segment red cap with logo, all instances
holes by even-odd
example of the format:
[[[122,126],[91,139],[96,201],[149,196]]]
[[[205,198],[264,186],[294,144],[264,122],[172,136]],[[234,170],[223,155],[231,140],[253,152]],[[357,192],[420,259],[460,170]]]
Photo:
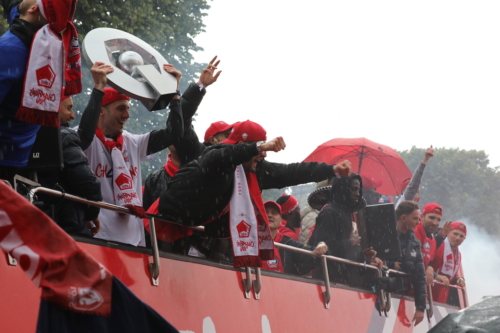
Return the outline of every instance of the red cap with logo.
[[[280,215],[282,214],[281,211],[281,206],[277,203],[274,201],[271,200],[269,201],[264,202],[264,207],[266,207],[270,206],[276,208],[280,214]]]
[[[248,120],[234,124],[233,129],[229,137],[220,143],[235,144],[241,141],[245,142],[266,141],[267,137],[265,129],[260,125],[254,122]]]
[[[456,229],[463,231],[466,235],[467,234],[467,230],[466,225],[462,222],[455,222],[451,224],[450,231]]]
[[[422,214],[433,213],[437,214],[441,216],[442,216],[442,207],[439,205],[435,203],[428,203],[428,204],[424,206],[422,210]]]
[[[226,122],[222,121],[219,121],[212,123],[206,131],[205,133],[204,140],[205,142],[209,141],[210,137],[211,137],[221,132],[227,131],[233,127],[233,124],[227,124]]]
[[[121,99],[130,100],[130,97],[120,94],[116,89],[109,87],[104,88],[104,90],[105,94],[102,101],[102,106],[105,106],[118,100],[123,100]]]

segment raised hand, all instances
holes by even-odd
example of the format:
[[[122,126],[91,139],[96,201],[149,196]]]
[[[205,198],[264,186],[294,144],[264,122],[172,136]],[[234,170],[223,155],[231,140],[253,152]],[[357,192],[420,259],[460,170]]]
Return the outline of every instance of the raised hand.
[[[271,151],[278,152],[281,150],[285,149],[286,145],[283,138],[281,137],[277,137],[277,138],[261,144],[260,146],[260,150],[263,151]]]
[[[221,60],[217,60],[217,56],[215,56],[210,62],[207,67],[202,70],[199,80],[206,88],[215,82],[216,82],[218,78],[222,71],[220,70],[214,75],[215,72]]]
[[[451,221],[447,221],[440,230],[439,232],[440,236],[445,237],[449,234],[451,226],[453,222]]]
[[[179,89],[179,85],[182,75],[182,73],[171,64],[164,64],[163,67],[166,72],[172,75],[176,78],[177,82],[177,89]]]
[[[92,67],[91,69],[91,73],[94,81],[94,88],[98,90],[103,91],[107,83],[107,78],[106,74],[110,73],[114,71],[113,67],[102,62],[95,62]]]
[[[352,167],[351,162],[347,160],[345,160],[340,163],[335,165],[333,168],[334,172],[339,175],[341,176],[348,177],[350,176]]]
[[[434,155],[434,149],[432,145],[430,147],[426,149],[425,154],[425,156],[422,162],[424,164],[426,164]]]

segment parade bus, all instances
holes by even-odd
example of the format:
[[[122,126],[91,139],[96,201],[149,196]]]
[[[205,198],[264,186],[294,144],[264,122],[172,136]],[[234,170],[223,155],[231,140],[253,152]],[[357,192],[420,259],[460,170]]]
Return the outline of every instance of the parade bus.
[[[238,332],[245,333],[314,332],[426,332],[448,314],[468,306],[466,289],[451,285],[456,291],[456,301],[451,304],[434,303],[429,297],[425,319],[415,328],[411,322],[415,311],[414,301],[410,291],[400,294],[390,293],[381,285],[377,288],[357,288],[331,281],[326,268],[330,265],[343,264],[363,267],[376,277],[405,274],[398,271],[382,271],[376,267],[326,255],[319,257],[312,252],[275,243],[286,252],[293,251],[319,259],[323,268],[323,279],[318,279],[275,272],[249,267],[236,269],[230,264],[222,264],[205,259],[164,252],[158,249],[154,220],[160,220],[159,216],[149,215],[151,230],[151,247],[139,247],[98,239],[73,236],[81,247],[107,268],[142,300],[154,309],[181,332],[207,333]],[[1,287],[0,322],[1,332],[35,332],[40,302],[41,289],[37,288],[19,266],[15,259],[4,252],[0,263],[0,283]],[[100,202],[94,202],[46,188],[34,187],[29,194],[31,201],[40,192],[126,214],[131,212],[126,208]]]

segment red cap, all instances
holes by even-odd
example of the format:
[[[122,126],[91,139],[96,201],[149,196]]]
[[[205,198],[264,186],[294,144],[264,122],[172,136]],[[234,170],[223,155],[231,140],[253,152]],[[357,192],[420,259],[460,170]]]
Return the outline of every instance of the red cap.
[[[241,141],[265,141],[267,138],[265,129],[260,125],[254,122],[248,120],[234,124],[233,129],[228,139],[226,139],[220,143],[235,144]]]
[[[451,224],[450,231],[456,229],[458,229],[462,231],[466,234],[467,234],[467,230],[466,225],[462,222],[455,222]]]
[[[361,175],[362,181],[362,185],[363,189],[375,189],[380,187],[381,185],[382,187],[383,182],[381,179],[377,179],[375,178],[371,175],[367,173],[365,173]]]
[[[268,201],[264,202],[264,207],[268,206],[272,206],[276,208],[280,212],[280,216],[282,214],[281,211],[281,206],[277,203],[276,202],[271,200],[272,201]]]
[[[222,121],[219,121],[212,123],[206,131],[205,133],[204,140],[205,142],[209,141],[210,137],[211,137],[221,132],[227,131],[233,127],[233,124],[227,124],[226,122]]]
[[[288,199],[282,204],[281,209],[281,214],[284,215],[290,213],[296,209],[298,207],[299,203],[297,199],[290,195]],[[282,196],[286,196],[288,194],[282,193]]]
[[[102,101],[102,106],[105,106],[118,100],[123,100],[121,99],[130,100],[130,99],[131,98],[125,95],[121,95],[116,89],[109,87],[104,88],[104,90],[105,94]]]
[[[439,205],[435,203],[429,203],[423,207],[422,214],[433,213],[435,213],[441,216],[442,216],[442,207]]]

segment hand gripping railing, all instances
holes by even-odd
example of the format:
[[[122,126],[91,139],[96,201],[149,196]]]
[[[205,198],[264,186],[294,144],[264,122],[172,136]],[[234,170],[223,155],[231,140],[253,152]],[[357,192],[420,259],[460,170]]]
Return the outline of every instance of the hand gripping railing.
[[[311,251],[306,250],[275,242],[274,245],[279,248],[281,248],[295,252],[306,254],[313,257],[321,257],[321,263],[322,265],[325,290],[323,293],[323,297],[325,308],[329,309],[329,304],[331,299],[330,286],[330,282],[327,264],[327,260],[333,261],[338,263],[342,263],[373,270],[376,271],[378,277],[382,276],[381,270],[376,267],[371,265],[367,265],[363,263],[355,262],[350,260],[332,256],[324,255],[320,256]]]
[[[42,193],[66,199],[88,205],[106,209],[123,214],[134,215],[128,208],[114,205],[109,203],[92,201],[73,195],[50,189],[42,187],[37,187],[30,189],[29,194],[30,203],[34,201],[34,198],[37,193]],[[160,259],[157,240],[156,236],[155,221],[173,224],[178,224],[173,222],[162,219],[161,216],[148,213],[145,213],[150,222],[150,231],[153,259],[153,263],[149,263],[149,269],[151,276],[151,281],[154,286],[158,286],[160,271]],[[196,230],[204,230],[203,225],[198,227],[187,227]]]
[[[429,322],[433,315],[434,306],[433,305],[432,285],[426,285],[426,287],[428,299],[427,298],[428,304],[428,309],[426,309],[427,315]],[[456,289],[462,291],[464,305],[463,309],[468,307],[468,299],[467,294],[465,288],[460,287],[455,285],[448,285],[447,287]],[[389,273],[407,277],[411,277],[411,275],[407,274],[407,273],[392,269],[391,269],[387,271],[389,272]],[[437,280],[433,280],[433,285],[436,284],[444,286],[446,286],[445,284]]]

